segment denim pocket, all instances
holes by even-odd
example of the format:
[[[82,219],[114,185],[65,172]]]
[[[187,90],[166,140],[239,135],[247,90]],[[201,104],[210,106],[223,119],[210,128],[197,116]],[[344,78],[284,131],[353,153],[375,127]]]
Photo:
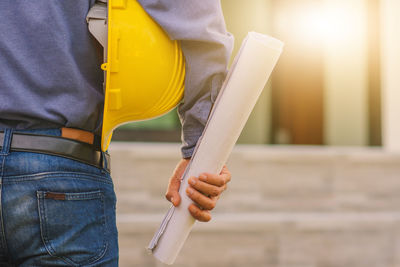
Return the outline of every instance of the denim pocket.
[[[73,193],[41,191],[37,191],[41,233],[44,244],[49,254],[64,259],[68,264],[77,265],[89,264],[99,259],[104,255],[107,249],[105,209],[104,204],[104,195],[102,191],[97,191]]]

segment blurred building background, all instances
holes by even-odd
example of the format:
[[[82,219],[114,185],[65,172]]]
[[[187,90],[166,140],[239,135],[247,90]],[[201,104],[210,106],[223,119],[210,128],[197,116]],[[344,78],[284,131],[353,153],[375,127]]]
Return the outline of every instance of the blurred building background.
[[[234,178],[215,211],[213,221],[207,224],[197,223],[174,266],[352,267],[400,267],[400,35],[400,0],[221,0],[228,29],[236,37],[234,55],[249,30],[271,35],[285,42],[285,49],[273,74],[250,118],[228,163]],[[175,111],[155,120],[126,125],[116,130],[110,151],[113,157],[112,170],[118,196],[118,221],[120,233],[121,266],[164,266],[146,253],[145,248],[153,235],[169,205],[163,197],[169,177],[179,159],[180,125]]]

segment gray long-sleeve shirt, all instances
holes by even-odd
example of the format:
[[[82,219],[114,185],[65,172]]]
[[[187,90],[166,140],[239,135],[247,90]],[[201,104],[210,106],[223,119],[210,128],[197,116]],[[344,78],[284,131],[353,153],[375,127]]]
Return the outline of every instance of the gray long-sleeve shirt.
[[[88,31],[85,16],[95,0],[0,0],[0,128],[12,127],[18,129],[60,127],[64,126],[82,129],[96,133],[100,132],[104,97],[102,90],[103,73],[99,67],[102,62],[102,48]],[[220,3],[216,0],[138,0],[144,9],[160,24],[172,39],[180,40],[186,60],[186,73],[184,102],[179,106],[179,114],[182,124],[183,157],[190,157],[195,145],[204,128],[210,109],[225,77],[228,60],[232,49],[233,38],[226,30]]]

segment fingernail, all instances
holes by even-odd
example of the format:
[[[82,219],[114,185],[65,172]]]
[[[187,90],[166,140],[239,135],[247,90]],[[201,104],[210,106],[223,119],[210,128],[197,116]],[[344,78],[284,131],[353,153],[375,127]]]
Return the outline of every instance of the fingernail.
[[[174,200],[172,196],[171,199],[171,203],[174,203]]]
[[[189,182],[191,185],[195,185],[196,183],[196,179],[195,178],[191,178],[189,181]]]
[[[193,190],[192,188],[188,187],[187,189],[187,193],[190,195],[192,195],[194,191]]]

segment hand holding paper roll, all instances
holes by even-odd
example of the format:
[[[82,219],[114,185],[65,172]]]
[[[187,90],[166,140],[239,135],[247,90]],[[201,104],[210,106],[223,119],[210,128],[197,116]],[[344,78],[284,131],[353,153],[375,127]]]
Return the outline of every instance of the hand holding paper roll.
[[[188,179],[193,176],[197,177],[202,173],[220,173],[234,146],[271,73],[274,68],[283,49],[283,42],[260,33],[250,32],[244,40],[218,96],[210,115],[208,122],[198,143],[192,158],[183,176],[180,192],[182,200],[178,207],[171,207],[149,245],[149,249],[158,260],[171,265],[175,260],[193,226],[195,221],[188,211],[188,207],[194,202],[184,193],[188,186]]]
[[[219,175],[204,173],[197,177],[191,177],[188,179],[189,185],[186,190],[186,193],[195,204],[191,204],[188,209],[191,215],[198,221],[207,222],[211,220],[211,216],[210,211],[214,208],[221,193],[226,189],[227,185],[226,185],[231,179],[231,175],[228,169],[225,166]],[[179,206],[181,199],[178,191],[180,187],[182,176],[189,162],[189,159],[182,159],[178,164],[171,177],[167,191],[166,197],[175,207]]]

